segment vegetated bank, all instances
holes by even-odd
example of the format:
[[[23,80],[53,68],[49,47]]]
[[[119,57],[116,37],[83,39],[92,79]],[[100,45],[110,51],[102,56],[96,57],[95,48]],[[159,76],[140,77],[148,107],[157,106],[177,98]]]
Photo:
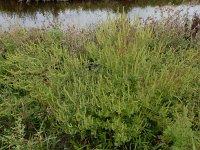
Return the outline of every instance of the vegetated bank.
[[[152,23],[140,24],[139,20],[132,24],[124,15],[116,19],[110,19],[94,31],[69,28],[64,32],[57,28],[43,30],[35,29],[31,30],[17,29],[9,32],[1,33],[0,86],[0,149],[117,149],[179,149],[183,150],[200,149],[200,123],[199,74],[200,64],[199,59],[200,55],[198,33],[194,36],[190,36],[198,27],[198,23],[192,31],[189,23],[183,24],[179,17],[167,19]]]
[[[153,6],[151,7],[158,6],[162,6],[160,7],[167,5],[175,6],[183,4],[187,5],[192,4],[199,4],[199,0],[191,1],[193,2],[186,0],[167,0],[163,1],[153,0],[149,1],[143,0],[128,0],[130,1],[124,0],[70,0],[66,2],[67,1],[39,1],[33,0],[28,2],[25,0],[21,2],[20,2],[16,0],[1,0],[0,3],[0,12],[6,13],[7,14],[12,15],[16,14],[22,17],[26,14],[31,16],[35,16],[38,12],[43,13],[51,12],[54,16],[56,16],[61,12],[62,12],[69,9],[72,10],[77,10],[81,8],[83,10],[95,11],[96,10],[111,10],[114,12],[121,12],[125,11],[128,13],[132,8],[137,7],[143,8],[149,6]]]

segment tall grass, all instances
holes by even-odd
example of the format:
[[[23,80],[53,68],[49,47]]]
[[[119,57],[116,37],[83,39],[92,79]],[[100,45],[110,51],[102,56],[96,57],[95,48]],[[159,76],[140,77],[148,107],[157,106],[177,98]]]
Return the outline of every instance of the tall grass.
[[[64,32],[57,28],[43,31],[29,31],[22,29],[7,33],[1,34],[1,43],[2,51],[6,51],[5,57],[0,58],[0,148],[5,149],[117,149],[170,149],[179,150],[200,149],[199,91],[199,55],[198,42],[186,40],[182,24],[178,26],[171,26],[175,22],[165,21],[141,26],[139,21],[132,23],[123,16],[116,19],[110,19],[94,31],[80,31],[74,32],[70,31]]]

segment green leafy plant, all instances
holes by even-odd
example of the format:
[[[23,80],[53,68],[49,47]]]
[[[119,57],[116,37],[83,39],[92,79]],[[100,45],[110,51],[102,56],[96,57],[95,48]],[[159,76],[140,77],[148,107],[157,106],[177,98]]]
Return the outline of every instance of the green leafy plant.
[[[152,149],[200,149],[199,129],[200,125],[199,116],[199,59],[198,43],[185,41],[184,36],[184,31],[182,26],[177,30],[159,22],[142,26],[138,20],[131,24],[125,14],[117,18],[108,20],[94,31],[75,32],[73,28],[65,32],[57,28],[44,31],[30,31],[25,30],[15,31],[10,35],[5,33],[1,37],[2,45],[7,51],[5,57],[0,60],[0,96],[0,131],[1,141],[0,146],[6,149],[13,148],[24,149],[28,148],[41,149]],[[183,33],[177,38],[177,32]],[[37,38],[32,37],[37,32]],[[166,29],[169,34],[165,34]]]

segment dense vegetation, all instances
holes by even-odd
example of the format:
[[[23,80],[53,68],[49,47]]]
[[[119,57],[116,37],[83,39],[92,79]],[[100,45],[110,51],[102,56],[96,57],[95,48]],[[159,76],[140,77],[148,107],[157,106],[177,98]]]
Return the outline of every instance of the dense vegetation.
[[[53,1],[49,2],[46,0],[44,0],[44,2],[35,0],[30,1],[26,3],[27,0],[22,0],[22,2],[20,2],[16,0],[0,0],[0,10],[1,12],[5,12],[10,15],[17,14],[22,17],[24,14],[32,16],[36,15],[39,11],[41,13],[50,12],[55,16],[59,14],[61,12],[69,9],[72,10],[76,10],[80,8],[84,10],[94,11],[95,10],[103,10],[107,9],[108,10],[113,10],[114,12],[121,11],[122,13],[123,9],[122,9],[124,6],[126,12],[130,11],[133,7],[137,7],[158,6],[164,6],[169,4],[178,5],[186,3],[193,3],[191,4],[199,3],[199,0],[192,0],[194,1],[186,0],[163,0],[165,1],[157,0],[152,0],[148,1],[144,0],[96,0],[69,0],[66,2],[57,2]]]
[[[141,24],[137,19],[133,25],[124,16],[113,20],[109,20],[93,31],[70,28],[66,31],[62,31],[58,28],[42,30],[36,29],[29,30],[23,29],[16,29],[9,32],[1,33],[0,40],[1,44],[0,69],[0,145],[1,149],[17,149],[21,150],[34,149],[97,149],[135,149],[139,150],[148,149],[154,149],[195,150],[200,149],[200,109],[199,88],[200,84],[198,76],[200,70],[198,34],[190,39],[190,32],[183,28],[182,20],[176,19],[162,20],[158,22]]]

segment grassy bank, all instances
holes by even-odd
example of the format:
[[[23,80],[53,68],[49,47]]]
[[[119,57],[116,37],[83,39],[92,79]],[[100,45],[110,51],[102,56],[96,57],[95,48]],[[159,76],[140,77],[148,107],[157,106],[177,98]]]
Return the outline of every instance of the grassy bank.
[[[18,149],[22,150],[33,149],[102,149],[135,149],[139,150],[148,149],[154,149],[195,150],[200,149],[200,125],[199,72],[199,51],[198,34],[193,39],[187,38],[182,24],[176,19],[165,20],[152,24],[142,26],[137,23],[132,24],[124,17],[108,21],[94,31],[71,28],[63,32],[59,28],[43,30],[35,29],[31,30],[17,29],[1,34],[0,79],[0,149]]]

